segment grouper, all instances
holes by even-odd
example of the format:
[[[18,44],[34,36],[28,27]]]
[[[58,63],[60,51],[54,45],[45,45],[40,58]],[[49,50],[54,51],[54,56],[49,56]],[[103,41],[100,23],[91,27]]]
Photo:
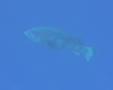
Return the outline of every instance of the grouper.
[[[76,36],[70,34],[62,30],[56,29],[58,28],[48,27],[35,27],[37,28],[33,28],[28,30],[24,32],[25,35],[33,41],[37,43],[41,43],[45,45],[47,48],[51,50],[64,49],[68,50],[77,56],[81,55],[79,54],[82,53],[85,55],[87,62],[89,62],[92,57],[94,53],[94,49],[93,47],[85,46],[82,40]]]

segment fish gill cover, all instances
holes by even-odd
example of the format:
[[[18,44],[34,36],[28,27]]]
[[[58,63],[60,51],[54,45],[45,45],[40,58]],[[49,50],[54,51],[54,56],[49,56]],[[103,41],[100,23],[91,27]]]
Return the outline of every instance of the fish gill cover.
[[[91,57],[92,57],[94,53],[94,49],[91,47],[85,47],[82,40],[77,37],[67,33],[61,30],[51,27],[36,27],[38,28],[33,28],[28,30],[24,32],[25,35],[32,40],[37,43],[41,43],[45,45],[45,46],[51,50],[64,49],[66,49],[70,51],[76,55],[77,56],[81,55],[80,54],[80,53],[84,53],[86,58],[87,62],[89,62]]]

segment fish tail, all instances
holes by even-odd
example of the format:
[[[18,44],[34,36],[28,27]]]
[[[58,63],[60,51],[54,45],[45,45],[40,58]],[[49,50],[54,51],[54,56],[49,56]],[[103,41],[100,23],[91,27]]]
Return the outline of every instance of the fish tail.
[[[87,61],[88,63],[93,56],[94,54],[94,48],[92,47],[85,47],[84,49],[84,53]]]

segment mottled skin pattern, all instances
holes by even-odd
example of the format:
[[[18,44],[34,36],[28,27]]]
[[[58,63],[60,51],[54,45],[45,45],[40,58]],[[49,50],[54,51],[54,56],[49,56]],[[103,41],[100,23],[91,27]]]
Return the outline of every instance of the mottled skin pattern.
[[[66,33],[62,31],[55,28],[46,27],[42,27],[40,28],[34,28],[29,30],[25,32],[27,36],[31,39],[36,42],[40,42],[47,46],[49,49],[55,50],[61,48],[71,50],[69,51],[80,53],[84,47],[84,46],[81,40],[76,37]]]

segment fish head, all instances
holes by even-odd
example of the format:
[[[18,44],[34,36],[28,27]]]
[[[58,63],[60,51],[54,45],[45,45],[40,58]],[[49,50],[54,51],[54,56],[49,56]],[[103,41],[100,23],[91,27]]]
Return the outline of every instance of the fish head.
[[[36,34],[34,30],[28,30],[23,33],[30,39],[35,42],[40,42],[41,41],[40,37],[37,33]]]

